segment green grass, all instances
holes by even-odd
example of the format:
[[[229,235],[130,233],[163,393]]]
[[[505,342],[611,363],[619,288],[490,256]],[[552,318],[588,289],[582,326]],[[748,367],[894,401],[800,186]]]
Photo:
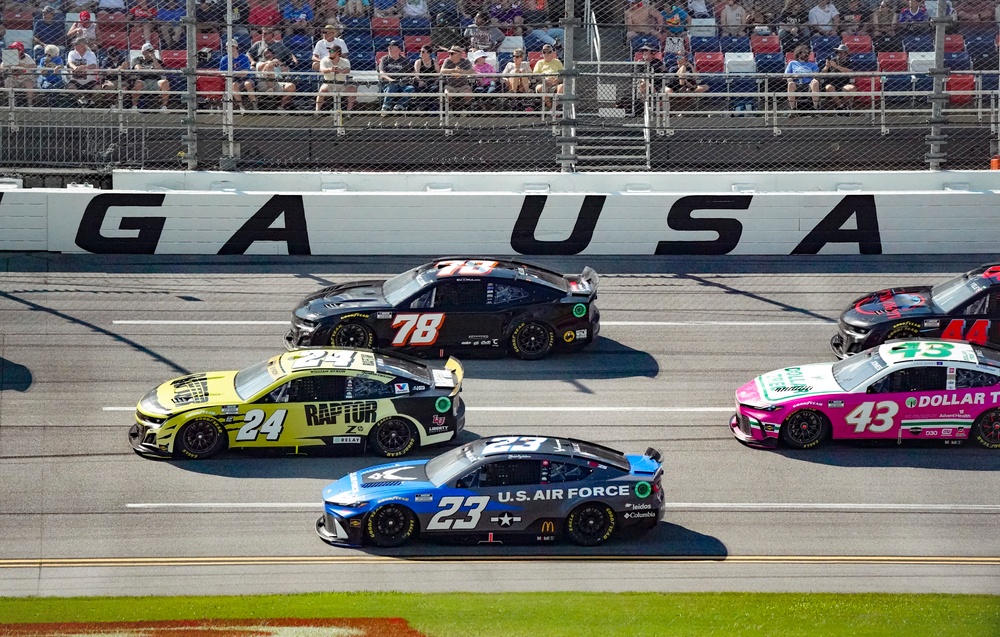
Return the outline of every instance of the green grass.
[[[620,594],[574,593],[463,594],[340,593],[278,596],[130,598],[0,598],[0,623],[88,622],[182,619],[360,617],[403,617],[414,628],[432,637],[459,637],[718,636],[790,636],[863,635],[957,637],[1000,637],[1000,596],[852,594],[777,594],[717,593],[663,594],[632,593]]]

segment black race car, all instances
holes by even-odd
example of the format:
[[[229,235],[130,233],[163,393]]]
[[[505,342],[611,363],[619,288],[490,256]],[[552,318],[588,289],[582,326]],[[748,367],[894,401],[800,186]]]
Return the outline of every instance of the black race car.
[[[600,313],[594,304],[597,295],[598,275],[587,266],[580,275],[566,275],[538,266],[518,261],[483,258],[443,258],[385,280],[356,281],[328,287],[306,297],[293,312],[291,329],[285,337],[288,348],[308,346],[335,346],[403,351],[422,357],[442,357],[447,353],[504,356],[508,351],[523,359],[540,359],[555,350],[579,349],[598,337]]]
[[[933,287],[925,286],[886,289],[869,294],[855,301],[841,316],[838,323],[838,333],[831,338],[831,349],[841,359],[892,339],[922,337],[964,340],[972,342],[1000,344],[1000,264],[986,264]]]

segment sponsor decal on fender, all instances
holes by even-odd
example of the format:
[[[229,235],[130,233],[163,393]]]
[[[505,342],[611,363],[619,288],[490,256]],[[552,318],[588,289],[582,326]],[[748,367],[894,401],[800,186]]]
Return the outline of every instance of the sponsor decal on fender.
[[[518,502],[543,500],[558,500],[579,498],[602,497],[630,496],[630,485],[610,485],[605,487],[596,486],[565,489],[538,489],[532,494],[525,490],[502,492],[498,493],[497,498],[499,502]]]
[[[623,514],[623,519],[634,519],[653,518],[658,517],[658,513],[654,511],[648,511],[646,512],[627,512]]]
[[[363,439],[359,436],[335,436],[331,438],[332,444],[360,444]]]

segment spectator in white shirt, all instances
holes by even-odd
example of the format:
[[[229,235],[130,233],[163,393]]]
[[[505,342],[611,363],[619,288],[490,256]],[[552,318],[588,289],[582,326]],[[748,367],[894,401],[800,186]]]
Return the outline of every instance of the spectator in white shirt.
[[[816,34],[826,36],[830,36],[835,35],[839,24],[839,12],[830,0],[818,0],[817,5],[812,8],[809,13],[809,23],[815,30]]]
[[[318,40],[314,46],[312,58],[312,67],[314,71],[320,71],[320,62],[329,58],[332,46],[340,46],[340,53],[343,58],[347,58],[348,54],[348,49],[346,44],[340,36],[340,27],[330,24],[326,24],[323,29],[323,37]]]

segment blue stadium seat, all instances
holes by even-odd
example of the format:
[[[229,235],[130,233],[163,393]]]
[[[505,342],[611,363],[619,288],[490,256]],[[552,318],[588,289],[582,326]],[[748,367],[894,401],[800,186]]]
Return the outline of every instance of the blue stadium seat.
[[[829,57],[834,49],[842,43],[840,36],[815,36],[810,39],[810,44],[818,64],[822,67],[822,61]]]
[[[914,35],[904,36],[902,39],[903,51],[908,52],[929,52],[934,50],[934,43],[932,35],[927,34]]]
[[[966,51],[973,56],[984,53],[992,54],[997,52],[997,48],[995,35],[980,33],[966,36],[965,41]]]
[[[741,36],[726,36],[719,39],[722,52],[751,52],[751,43],[749,37]]]
[[[658,37],[652,35],[644,34],[632,38],[630,42],[630,47],[633,52],[638,50],[644,46],[648,46],[652,47],[656,50],[659,50],[660,46],[659,47],[660,42]]]
[[[713,36],[692,36],[690,39],[690,52],[717,52],[721,51],[720,38]]]
[[[513,62],[513,56],[511,52],[497,52],[497,71],[501,73],[508,63]]]
[[[877,57],[875,53],[859,53],[851,56],[849,64],[850,68],[855,71],[864,72],[877,71]]]
[[[373,41],[374,51],[378,52],[380,51],[388,51],[388,42],[395,40],[399,43],[400,39],[398,36],[374,36]]]
[[[969,54],[965,52],[955,52],[953,53],[944,53],[944,66],[953,71],[958,71],[971,70],[972,67]]]
[[[786,66],[784,53],[766,53],[764,54],[759,54],[755,56],[756,67],[758,73],[783,73]]]
[[[403,35],[431,35],[431,21],[429,18],[409,17],[403,17],[400,22]]]
[[[373,39],[370,33],[348,33],[343,38],[348,48],[349,53],[348,57],[352,59],[357,53],[373,51]]]
[[[903,105],[910,104],[913,98],[911,96],[889,95],[892,93],[913,91],[913,76],[906,75],[886,76],[883,82],[883,87],[886,103],[892,105]]]
[[[729,80],[728,89],[730,93],[758,93],[758,88],[757,80],[753,78],[734,78]],[[729,98],[729,110],[736,111],[756,111],[757,96],[744,95],[746,96],[734,96]]]
[[[349,17],[345,16],[340,19],[340,21],[345,33],[366,33],[370,35],[371,27],[371,23],[369,17]]]
[[[993,51],[970,54],[970,62],[973,69],[985,71],[1000,69],[1000,56],[998,56],[998,52],[995,50]]]
[[[987,73],[982,75],[981,84],[981,89],[988,92],[1000,90],[1000,73]]]
[[[708,92],[715,93],[724,93],[727,91],[728,81],[724,74],[699,74],[697,80],[699,83],[707,85],[709,87]]]

